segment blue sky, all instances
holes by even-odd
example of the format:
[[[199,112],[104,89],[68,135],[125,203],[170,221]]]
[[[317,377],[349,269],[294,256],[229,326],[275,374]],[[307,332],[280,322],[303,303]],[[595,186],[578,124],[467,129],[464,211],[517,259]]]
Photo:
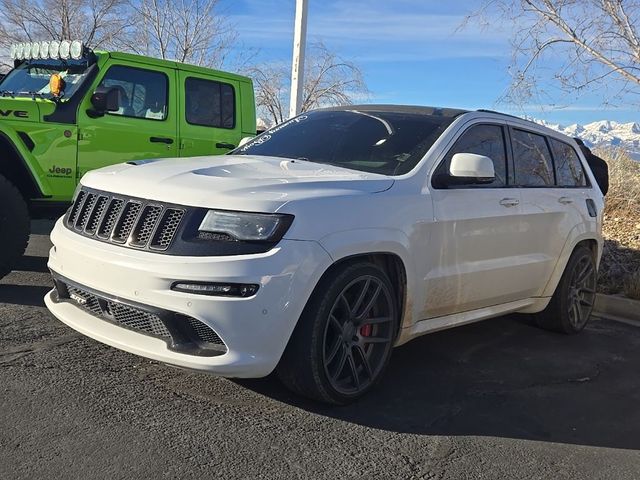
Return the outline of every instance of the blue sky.
[[[559,92],[546,97],[544,101],[517,108],[496,101],[506,92],[510,79],[507,70],[511,57],[510,28],[489,27],[485,29],[473,24],[463,29],[459,28],[467,14],[478,7],[478,0],[450,1],[422,0],[309,0],[308,42],[320,41],[341,56],[358,64],[362,70],[371,93],[370,103],[399,103],[469,108],[492,108],[520,115],[524,114],[562,124],[583,123],[604,119],[625,122],[640,120],[637,108],[630,108],[624,98],[617,106],[604,106],[606,93],[599,90],[573,99]],[[257,51],[256,61],[273,61],[290,62],[295,8],[295,0],[222,0],[220,6],[234,24],[243,45]],[[553,92],[552,86],[544,85],[546,90]]]

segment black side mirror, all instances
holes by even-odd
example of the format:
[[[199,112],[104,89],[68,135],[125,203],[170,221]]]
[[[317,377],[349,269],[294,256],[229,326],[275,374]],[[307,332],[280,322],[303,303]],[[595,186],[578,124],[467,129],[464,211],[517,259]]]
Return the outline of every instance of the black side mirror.
[[[119,92],[116,88],[98,87],[92,95],[90,100],[93,108],[86,113],[93,117],[103,116],[107,112],[119,110]]]

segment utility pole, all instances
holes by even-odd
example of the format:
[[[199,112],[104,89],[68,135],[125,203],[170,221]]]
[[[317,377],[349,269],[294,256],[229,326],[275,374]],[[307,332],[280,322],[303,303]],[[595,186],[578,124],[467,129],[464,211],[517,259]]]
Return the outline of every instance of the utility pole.
[[[306,39],[308,0],[296,0],[295,28],[294,33],[293,54],[291,80],[291,92],[290,101],[289,118],[293,117],[300,113],[302,104],[304,77],[304,66]]]

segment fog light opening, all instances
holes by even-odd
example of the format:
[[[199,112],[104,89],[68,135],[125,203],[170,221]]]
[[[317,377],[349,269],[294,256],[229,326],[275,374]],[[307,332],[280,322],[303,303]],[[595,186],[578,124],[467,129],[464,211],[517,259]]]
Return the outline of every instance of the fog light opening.
[[[255,295],[259,288],[258,284],[219,283],[217,282],[176,282],[170,287],[174,291],[196,294],[214,296],[234,297],[247,298]]]

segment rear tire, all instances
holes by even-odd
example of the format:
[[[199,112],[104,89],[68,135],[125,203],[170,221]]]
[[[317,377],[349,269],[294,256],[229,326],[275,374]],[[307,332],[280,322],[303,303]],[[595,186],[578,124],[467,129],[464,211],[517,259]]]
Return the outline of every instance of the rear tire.
[[[542,328],[567,334],[576,334],[583,330],[587,323],[592,312],[596,294],[597,272],[593,254],[588,248],[579,246],[572,254],[554,294],[549,304],[545,310],[536,315],[537,324]]]
[[[345,266],[326,275],[316,287],[303,312],[289,342],[277,369],[277,376],[290,390],[315,400],[333,404],[347,404],[359,398],[373,388],[382,376],[390,357],[397,331],[399,315],[393,287],[386,272],[376,265],[366,262],[359,262]]]
[[[4,177],[0,175],[0,279],[8,274],[15,266],[17,262],[23,254],[28,243],[30,231],[30,220],[27,205],[23,197],[16,187]]]

